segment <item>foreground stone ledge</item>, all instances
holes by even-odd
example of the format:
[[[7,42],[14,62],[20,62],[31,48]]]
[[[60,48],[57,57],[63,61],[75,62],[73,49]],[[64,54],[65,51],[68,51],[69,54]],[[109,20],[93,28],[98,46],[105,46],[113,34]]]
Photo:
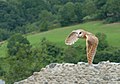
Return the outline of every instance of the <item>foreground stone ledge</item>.
[[[49,65],[48,65],[44,68],[42,68],[40,72],[34,72],[33,75],[24,80],[17,82],[13,83],[16,84],[120,84],[120,63],[115,63],[107,61],[108,62],[101,62],[97,64],[89,65],[87,63],[81,62],[76,63],[78,64],[66,63],[59,64],[57,63],[53,63]]]

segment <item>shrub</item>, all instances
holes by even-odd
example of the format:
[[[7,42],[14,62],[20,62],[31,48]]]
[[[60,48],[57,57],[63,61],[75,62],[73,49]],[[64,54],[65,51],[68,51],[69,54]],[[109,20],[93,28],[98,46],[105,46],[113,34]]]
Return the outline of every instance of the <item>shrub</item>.
[[[98,38],[99,39],[98,50],[103,50],[109,46],[107,41],[106,38],[107,38],[106,34],[102,33],[97,33],[96,35]]]
[[[12,36],[8,41],[7,47],[8,49],[8,54],[11,56],[16,55],[20,48],[27,49],[25,48],[29,49],[25,51],[27,52],[30,48],[31,47],[29,41],[24,37],[20,34],[16,34]]]

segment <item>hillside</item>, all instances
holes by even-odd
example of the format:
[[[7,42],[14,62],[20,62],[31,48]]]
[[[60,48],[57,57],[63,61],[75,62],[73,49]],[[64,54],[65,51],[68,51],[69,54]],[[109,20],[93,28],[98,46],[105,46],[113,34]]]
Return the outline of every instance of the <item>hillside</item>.
[[[77,29],[84,29],[95,34],[98,32],[101,32],[106,34],[107,36],[107,40],[110,46],[112,46],[119,47],[120,45],[120,39],[119,35],[120,31],[120,23],[104,24],[103,25],[102,21],[95,21],[91,22],[88,22],[84,23],[71,26],[60,28],[52,30],[45,32],[38,33],[32,34],[30,34],[26,35],[27,39],[28,39],[33,47],[38,46],[39,46],[41,39],[44,37],[49,40],[49,41],[54,42],[60,46],[66,47],[64,43],[64,41],[66,37],[72,30]],[[4,43],[0,45],[0,57],[5,57],[6,55],[7,49],[6,47],[7,41],[5,42]],[[83,47],[85,45],[84,40],[80,40],[74,45],[80,45],[80,43]]]
[[[111,63],[108,61],[106,62],[101,62],[97,64],[92,64],[94,65],[90,66],[88,64],[81,62],[80,62],[77,64],[62,63],[62,64],[53,63],[49,65],[48,65],[44,68],[42,68],[40,72],[34,72],[33,75],[26,79],[19,82],[15,82],[14,84],[120,84],[120,63]]]
[[[72,30],[79,29],[84,29],[95,34],[99,32],[105,33],[107,35],[107,39],[110,45],[114,46],[118,46],[119,45],[120,47],[120,39],[119,34],[120,30],[119,26],[120,28],[120,23],[104,24],[100,21],[94,21],[92,22],[87,22],[85,23],[72,26],[65,27],[57,29],[56,29],[49,31],[32,35],[28,35],[27,37],[29,41],[30,41],[32,45],[37,44],[39,44],[40,40],[44,37],[45,37],[49,40],[58,44],[65,46],[64,41],[66,37]],[[82,43],[81,40],[80,42]]]

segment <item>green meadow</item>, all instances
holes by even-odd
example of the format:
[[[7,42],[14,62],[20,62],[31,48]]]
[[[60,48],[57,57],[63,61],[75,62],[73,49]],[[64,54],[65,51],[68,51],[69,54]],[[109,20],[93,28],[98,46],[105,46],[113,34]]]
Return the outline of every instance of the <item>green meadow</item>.
[[[78,29],[83,29],[88,31],[94,34],[98,33],[99,32],[105,33],[107,36],[107,40],[110,46],[119,47],[120,47],[120,23],[105,24],[104,25],[102,21],[91,21],[93,22],[88,22],[80,24],[78,24],[71,26],[59,28],[52,30],[44,32],[32,34],[29,34],[25,36],[30,42],[33,47],[36,47],[40,45],[40,43],[41,39],[45,37],[48,40],[55,43],[60,46],[66,47],[66,45],[64,43],[65,39],[69,33],[73,30]],[[7,42],[7,40],[4,44],[0,45],[0,57],[4,57],[8,54],[6,53],[7,51],[7,47],[6,49]],[[81,39],[74,45],[80,45],[85,46],[85,42],[84,41],[86,40]]]

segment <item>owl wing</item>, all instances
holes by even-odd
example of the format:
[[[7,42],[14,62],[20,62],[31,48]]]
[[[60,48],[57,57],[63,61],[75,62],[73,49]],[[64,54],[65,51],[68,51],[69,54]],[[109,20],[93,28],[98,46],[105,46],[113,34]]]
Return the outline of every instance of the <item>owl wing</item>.
[[[70,33],[66,39],[65,42],[66,45],[72,45],[73,44],[79,39],[76,32],[75,33],[74,31]]]
[[[87,55],[88,63],[91,64],[92,64],[94,57],[96,53],[96,49],[98,44],[98,38],[92,35],[88,35],[86,41],[86,47]]]

